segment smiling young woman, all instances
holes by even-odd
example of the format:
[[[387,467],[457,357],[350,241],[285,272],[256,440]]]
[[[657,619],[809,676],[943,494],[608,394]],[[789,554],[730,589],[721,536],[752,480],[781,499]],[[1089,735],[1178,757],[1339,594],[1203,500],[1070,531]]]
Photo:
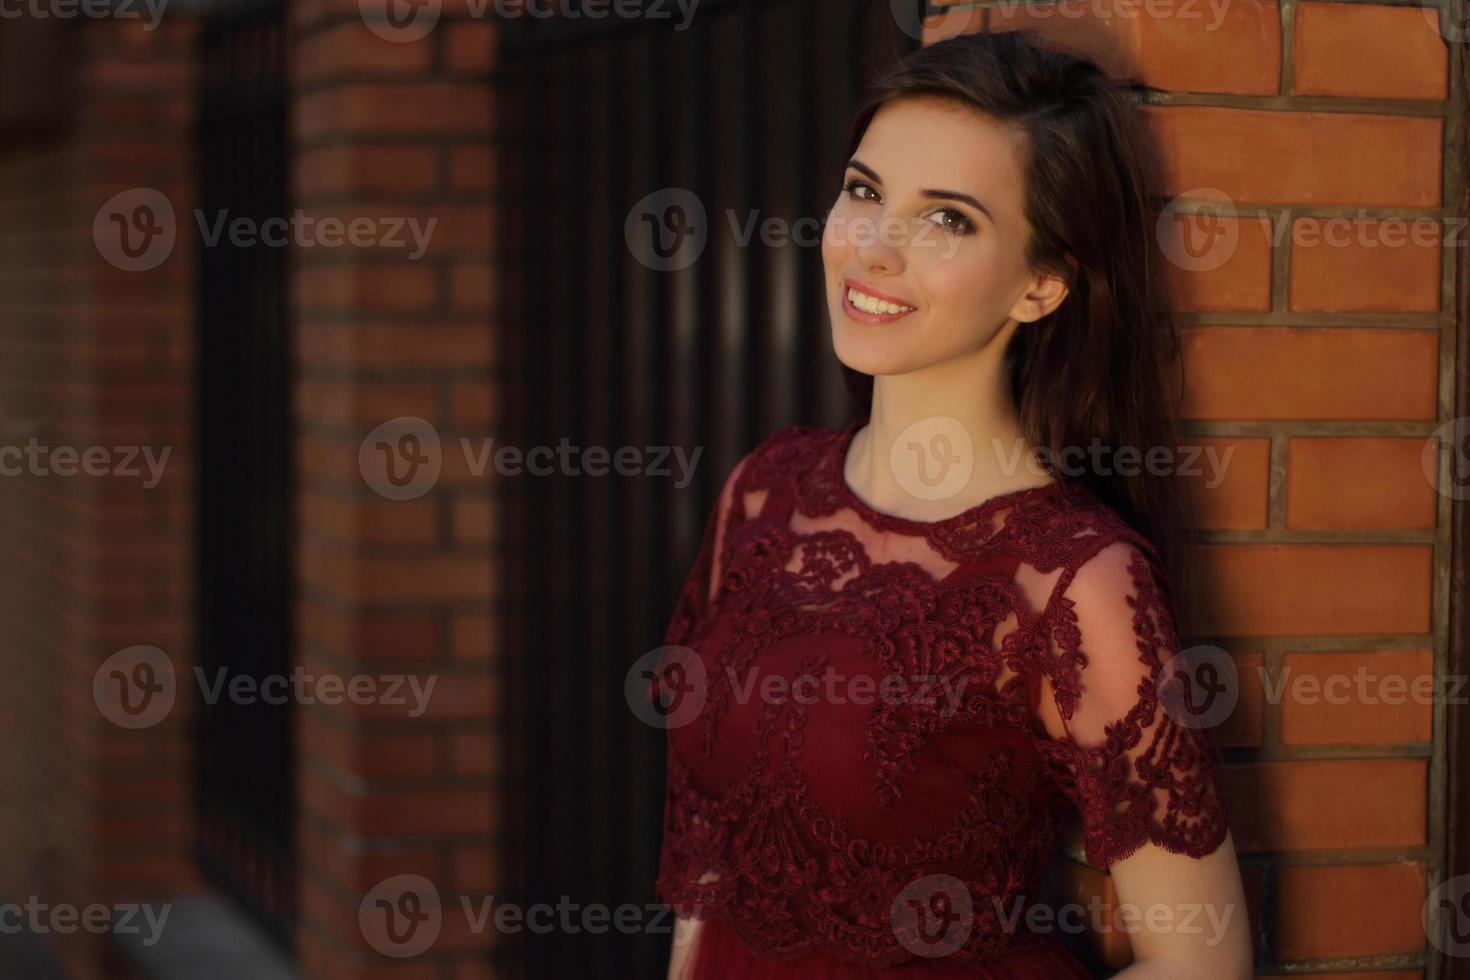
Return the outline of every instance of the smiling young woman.
[[[1249,977],[1251,954],[1242,890],[1207,720],[1193,714],[1173,597],[1181,491],[1166,473],[1098,466],[1075,475],[1017,462],[1083,445],[1174,449],[1169,376],[1176,353],[1151,236],[1143,146],[1126,93],[1093,64],[1018,32],[958,37],[916,51],[881,78],[855,120],[844,186],[827,219],[822,250],[834,352],[863,387],[869,412],[838,429],[794,425],[769,436],[729,473],[664,641],[687,652],[656,677],[653,691],[671,718],[659,893],[680,915],[669,977],[692,980],[942,977],[1000,980],[1081,980],[1089,974],[1034,911],[1064,823],[1079,817],[1089,862],[1111,872],[1121,903],[1156,910],[1131,937],[1135,959],[1122,978]]]

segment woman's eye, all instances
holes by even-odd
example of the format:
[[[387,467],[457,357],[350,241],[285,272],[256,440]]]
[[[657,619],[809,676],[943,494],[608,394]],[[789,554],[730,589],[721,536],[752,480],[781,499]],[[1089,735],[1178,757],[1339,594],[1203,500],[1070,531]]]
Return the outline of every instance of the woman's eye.
[[[941,218],[940,225],[946,230],[959,234],[969,234],[973,229],[973,223],[964,213],[952,208],[945,208],[932,213]],[[946,217],[954,219],[952,223],[945,221]]]
[[[850,196],[858,200],[873,200],[857,193],[858,189],[874,190],[871,185],[864,181],[854,179],[846,183],[843,190]]]

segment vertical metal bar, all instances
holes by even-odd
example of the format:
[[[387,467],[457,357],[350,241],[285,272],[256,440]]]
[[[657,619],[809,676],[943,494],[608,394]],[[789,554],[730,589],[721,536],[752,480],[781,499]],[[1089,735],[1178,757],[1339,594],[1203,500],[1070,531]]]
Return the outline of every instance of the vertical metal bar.
[[[255,677],[288,671],[291,657],[290,399],[284,257],[282,249],[234,247],[224,240],[201,251],[199,333],[198,637],[201,666]],[[207,875],[254,913],[282,942],[291,943],[294,910],[292,722],[289,705],[237,705],[225,699],[200,711],[196,807],[200,819],[197,853]],[[202,32],[202,95],[197,131],[200,165],[199,204],[206,215],[262,219],[286,215],[286,139],[283,43],[284,5],[276,4],[209,17]]]

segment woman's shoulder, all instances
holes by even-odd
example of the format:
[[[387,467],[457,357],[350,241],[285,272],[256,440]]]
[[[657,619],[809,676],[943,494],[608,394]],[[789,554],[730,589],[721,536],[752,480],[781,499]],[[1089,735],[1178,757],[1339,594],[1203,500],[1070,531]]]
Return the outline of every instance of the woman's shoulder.
[[[732,470],[731,479],[743,493],[797,482],[821,467],[843,434],[843,427],[795,423],[774,430],[764,438],[741,459]]]
[[[1047,493],[1033,496],[1007,518],[1007,538],[1023,553],[1023,560],[1044,572],[1060,569],[1074,571],[1092,560],[1105,550],[1137,552],[1146,561],[1157,562],[1156,550],[1146,537],[1131,525],[1117,509],[1080,482],[1058,481]]]

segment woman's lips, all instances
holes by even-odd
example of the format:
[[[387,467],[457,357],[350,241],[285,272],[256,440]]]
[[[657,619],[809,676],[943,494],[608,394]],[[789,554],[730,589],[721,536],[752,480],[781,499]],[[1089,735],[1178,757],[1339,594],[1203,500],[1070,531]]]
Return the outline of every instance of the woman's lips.
[[[852,319],[862,322],[879,324],[893,322],[916,311],[910,308],[894,312],[872,312],[858,307],[852,302],[851,292],[855,290],[868,296],[883,300],[894,305],[907,305],[896,299],[868,288],[851,280],[843,280],[842,285],[842,304],[844,312]]]

